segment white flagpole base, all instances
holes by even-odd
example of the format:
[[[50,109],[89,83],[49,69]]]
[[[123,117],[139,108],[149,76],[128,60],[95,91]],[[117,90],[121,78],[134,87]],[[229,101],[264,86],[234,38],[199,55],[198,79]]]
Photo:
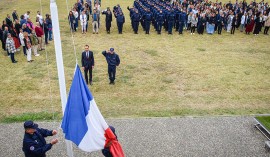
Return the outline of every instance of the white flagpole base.
[[[73,157],[73,151],[72,142],[68,140],[65,140],[65,141],[67,148],[67,153],[68,157]]]

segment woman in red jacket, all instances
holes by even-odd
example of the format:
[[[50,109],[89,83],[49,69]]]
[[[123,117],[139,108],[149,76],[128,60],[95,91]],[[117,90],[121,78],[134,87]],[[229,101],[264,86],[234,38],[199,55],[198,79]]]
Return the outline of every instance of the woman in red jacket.
[[[43,37],[44,33],[42,27],[41,27],[39,22],[36,22],[36,24],[35,31],[39,41],[39,46],[38,47],[39,51],[44,50],[43,45]]]
[[[250,34],[250,32],[252,32],[254,27],[255,21],[254,22],[254,17],[252,14],[252,16],[248,18],[245,32],[247,33],[245,34]]]

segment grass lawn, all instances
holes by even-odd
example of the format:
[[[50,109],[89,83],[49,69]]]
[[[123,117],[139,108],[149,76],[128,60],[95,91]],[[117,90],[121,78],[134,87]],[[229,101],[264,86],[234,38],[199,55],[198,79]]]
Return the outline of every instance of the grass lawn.
[[[99,34],[91,34],[91,26],[87,35],[82,35],[80,31],[74,34],[76,57],[75,57],[72,39],[67,20],[68,10],[64,0],[57,0],[61,33],[67,90],[67,94],[72,80],[77,57],[80,66],[81,53],[85,44],[89,44],[96,61],[93,73],[93,86],[89,87],[95,98],[97,104],[105,118],[134,117],[151,117],[200,115],[244,115],[270,113],[270,52],[269,47],[270,37],[262,35],[256,36],[242,34],[237,29],[234,36],[223,31],[221,36],[217,34],[211,35],[205,34],[201,36],[197,34],[191,36],[189,31],[180,36],[175,31],[171,36],[163,31],[161,35],[157,35],[152,26],[150,35],[145,35],[140,26],[138,35],[133,34],[130,24],[129,14],[126,7],[134,4],[132,0],[102,1],[102,9],[113,6],[119,3],[122,7],[126,16],[126,21],[122,35],[117,34],[116,19],[113,18],[111,34],[106,34],[105,27],[105,16],[101,17],[101,28]],[[28,64],[22,52],[14,56],[19,62],[13,65],[10,60],[4,53],[0,55],[0,85],[0,121],[6,121],[13,119],[22,119],[30,115],[35,119],[51,119],[52,114],[61,119],[61,107],[54,48],[53,42],[50,42],[45,51],[41,51],[41,56],[37,57],[33,56],[34,62]],[[30,18],[34,19],[37,10],[41,10],[39,1],[33,0],[11,0],[7,1],[0,1],[0,19],[4,19],[7,13],[11,14],[15,7],[19,15],[24,14],[27,10],[31,11]],[[109,85],[106,62],[101,52],[113,46],[121,58],[121,64],[117,69],[117,77],[115,86]],[[42,8],[43,16],[49,12],[49,1],[42,0]],[[69,9],[76,0],[69,0]],[[48,67],[46,57],[46,51],[48,56]],[[45,116],[40,118],[39,114]]]
[[[255,117],[269,132],[270,130],[270,116],[257,116],[259,117]]]

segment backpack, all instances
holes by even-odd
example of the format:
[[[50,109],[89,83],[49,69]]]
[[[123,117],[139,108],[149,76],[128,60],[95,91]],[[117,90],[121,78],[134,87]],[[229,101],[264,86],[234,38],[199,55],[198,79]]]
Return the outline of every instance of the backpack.
[[[36,37],[36,34],[32,34],[33,38],[34,41],[33,41],[36,45],[40,43],[39,42],[37,35]]]

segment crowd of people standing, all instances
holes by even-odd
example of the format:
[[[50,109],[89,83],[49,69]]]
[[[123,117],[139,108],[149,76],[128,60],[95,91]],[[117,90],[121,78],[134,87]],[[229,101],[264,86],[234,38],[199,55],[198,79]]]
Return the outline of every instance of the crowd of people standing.
[[[52,21],[50,15],[46,14],[45,20],[38,10],[34,21],[31,20],[30,15],[30,10],[20,16],[18,14],[15,8],[12,13],[12,19],[9,13],[0,25],[0,38],[2,45],[2,49],[7,52],[7,56],[11,58],[12,63],[17,63],[17,62],[13,54],[21,50],[22,47],[23,52],[26,57],[27,62],[31,62],[35,60],[32,59],[32,52],[36,57],[40,55],[38,51],[44,50],[45,44],[49,44],[49,41],[53,40],[52,35]]]
[[[100,23],[100,15],[105,15],[105,21],[106,31],[109,35],[111,31],[111,24],[113,17],[113,15],[116,19],[119,34],[122,34],[123,26],[125,22],[125,17],[123,13],[122,9],[119,4],[113,7],[112,11],[109,6],[104,10],[102,12],[101,7],[101,1],[99,0],[95,0],[92,5],[92,0],[86,0],[85,2],[82,0],[78,0],[73,6],[72,10],[69,11],[68,20],[70,27],[70,29],[74,32],[78,31],[79,26],[79,22],[80,20],[81,30],[82,34],[85,34],[88,30],[89,23],[92,22],[92,29],[93,34],[97,34],[99,33]],[[93,7],[91,6],[94,5]]]
[[[224,30],[234,35],[235,29],[240,29],[240,32],[244,32],[249,35],[253,30],[253,34],[258,35],[264,26],[264,34],[268,35],[268,31],[270,24],[270,15],[269,13],[270,9],[268,3],[264,3],[264,1],[257,3],[253,1],[248,4],[245,0],[240,2],[237,0],[233,4],[230,0],[228,3],[222,4],[222,2],[213,2],[206,0],[182,0],[178,1],[174,0],[167,1],[155,0],[135,0],[132,8],[128,7],[132,23],[132,27],[135,33],[137,32],[137,28],[140,22],[146,34],[149,34],[150,25],[153,25],[158,34],[160,34],[163,27],[171,35],[174,28],[179,34],[183,34],[183,29],[189,30],[192,35],[194,34],[196,29],[197,29],[198,34],[203,34],[205,30],[209,34],[213,34],[216,30],[220,35],[223,29]]]
[[[160,35],[163,29],[170,34],[172,34],[174,28],[179,34],[183,34],[185,29],[193,35],[196,31],[200,35],[205,33],[212,34],[216,33],[221,35],[223,30],[232,34],[234,34],[236,29],[247,34],[253,33],[253,34],[257,35],[261,32],[267,36],[270,24],[270,8],[268,3],[263,0],[260,2],[252,1],[248,3],[246,0],[224,3],[216,1],[212,2],[208,0],[135,0],[132,7],[128,7],[132,28],[135,34],[137,34],[139,29],[139,25],[141,25],[146,34],[149,34],[151,26],[153,26],[155,30]],[[110,33],[111,24],[113,15],[116,18],[118,33],[121,34],[123,29],[123,25],[125,22],[125,18],[122,9],[119,4],[113,7],[113,11],[112,12],[108,6],[106,10],[101,11],[101,1],[95,0],[92,8],[92,0],[86,0],[86,3],[82,0],[78,0],[74,5],[73,9],[69,13],[68,17],[70,26],[73,31],[77,30],[79,21],[81,21],[82,33],[87,32],[88,22],[92,17],[93,34],[97,34],[100,26],[100,14],[106,15],[105,21],[106,25],[106,32]]]

